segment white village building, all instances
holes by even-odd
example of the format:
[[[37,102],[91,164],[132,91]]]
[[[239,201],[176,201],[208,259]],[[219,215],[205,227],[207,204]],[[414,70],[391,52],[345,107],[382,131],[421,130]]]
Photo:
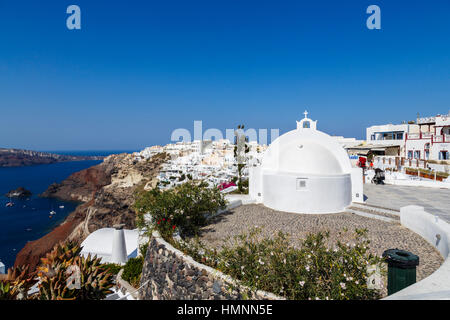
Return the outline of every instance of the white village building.
[[[297,213],[334,213],[341,212],[353,202],[363,202],[362,172],[360,168],[352,168],[349,156],[338,140],[321,131],[317,130],[317,122],[308,118],[305,110],[305,118],[297,122],[297,128],[278,137],[265,152],[260,166],[251,166],[249,172],[249,193],[252,198],[270,208],[281,211]]]
[[[367,139],[368,146],[372,145],[385,146],[399,146],[398,153],[394,155],[408,159],[443,161],[450,160],[450,111],[448,115],[438,115],[431,117],[418,117],[414,123],[404,124],[389,124],[372,126],[366,129]]]
[[[405,157],[409,159],[432,160],[450,160],[450,111],[448,115],[439,115],[432,117],[423,117],[417,119],[417,124],[419,128],[418,132],[414,134],[409,134],[406,136],[405,147]]]

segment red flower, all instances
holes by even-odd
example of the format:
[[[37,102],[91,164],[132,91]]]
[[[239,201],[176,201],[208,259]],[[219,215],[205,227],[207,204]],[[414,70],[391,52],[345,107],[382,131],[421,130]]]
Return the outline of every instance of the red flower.
[[[174,231],[176,227],[176,226],[174,224],[173,229]]]
[[[165,218],[161,219],[164,221],[165,221]]]

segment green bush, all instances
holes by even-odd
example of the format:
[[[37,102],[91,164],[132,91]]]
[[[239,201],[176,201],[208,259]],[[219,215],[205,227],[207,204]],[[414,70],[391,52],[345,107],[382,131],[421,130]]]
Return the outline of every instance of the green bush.
[[[108,264],[103,264],[102,267],[106,270],[112,274],[117,275],[118,273],[122,268],[122,266],[117,264],[111,263],[106,263]]]
[[[137,199],[135,203],[135,208],[137,212],[137,225],[141,228],[148,228],[149,231],[157,229],[164,238],[170,238],[177,228],[182,235],[194,235],[198,234],[201,227],[205,225],[209,215],[224,207],[226,204],[223,194],[216,188],[209,188],[205,182],[197,182],[189,181],[183,184],[167,190],[162,190],[155,188],[150,191],[142,191],[137,195]],[[152,221],[148,226],[144,216],[147,212],[152,216]]]
[[[244,234],[237,237],[232,242],[227,244],[219,251],[208,249],[197,240],[182,244],[178,243],[178,247],[198,261],[217,269],[231,276],[250,288],[264,290],[284,297],[288,299],[323,299],[327,300],[336,299],[377,299],[381,297],[381,291],[367,288],[366,281],[368,277],[367,266],[381,263],[382,259],[370,254],[365,230],[355,230],[355,244],[351,245],[338,242],[333,250],[326,247],[325,240],[329,237],[328,233],[309,234],[298,249],[292,246],[287,235],[281,232],[274,238],[260,238],[260,229],[253,229],[248,235]]]
[[[149,244],[149,242],[146,243],[139,246],[139,253],[143,256],[144,256],[145,258],[146,254]]]
[[[132,286],[137,287],[139,286],[143,265],[144,259],[141,255],[140,257],[134,258],[130,258],[127,262],[124,267],[124,271],[122,275],[122,279],[123,279],[131,284]]]

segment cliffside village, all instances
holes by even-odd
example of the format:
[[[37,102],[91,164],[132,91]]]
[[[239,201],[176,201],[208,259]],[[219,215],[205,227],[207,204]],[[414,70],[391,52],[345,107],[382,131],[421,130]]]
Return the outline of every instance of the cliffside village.
[[[160,171],[158,178],[160,189],[167,189],[190,180],[203,180],[212,186],[229,183],[238,176],[238,169],[236,165],[236,160],[234,152],[235,145],[227,139],[222,139],[217,141],[205,141],[195,140],[192,142],[179,142],[162,146],[152,146],[133,154],[136,161],[146,160],[159,153],[164,152],[170,155],[171,159],[166,162]],[[249,161],[257,163],[261,161],[263,153],[267,149],[267,145],[258,145],[256,141],[248,142],[249,150],[246,156]],[[248,179],[248,168],[244,167],[241,173],[243,179]]]
[[[345,138],[341,136],[332,136],[348,153],[353,165],[356,166],[361,157],[377,160],[376,165],[380,166],[381,160],[385,158],[383,169],[390,166],[428,167],[429,164],[433,164],[443,171],[448,170],[450,139],[450,112],[446,115],[439,115],[428,117],[419,117],[415,120],[399,124],[390,124],[376,125],[366,128],[366,140],[358,140],[354,138]],[[205,141],[195,140],[191,142],[178,142],[162,146],[152,146],[133,154],[136,161],[146,160],[161,152],[166,152],[172,157],[163,167],[158,176],[160,188],[167,189],[191,179],[202,179],[212,186],[228,183],[238,175],[234,150],[234,143],[226,139],[215,141]],[[246,155],[247,163],[260,164],[265,151],[269,147],[265,145],[260,145],[255,141],[250,141],[248,145],[249,151]],[[248,167],[244,167],[241,173],[243,180],[247,179],[249,174]]]

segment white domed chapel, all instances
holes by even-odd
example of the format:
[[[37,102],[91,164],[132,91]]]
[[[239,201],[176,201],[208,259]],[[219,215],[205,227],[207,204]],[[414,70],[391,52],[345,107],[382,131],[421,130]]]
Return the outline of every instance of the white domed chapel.
[[[305,118],[297,122],[297,128],[278,137],[269,147],[264,154],[261,165],[257,167],[251,166],[249,179],[250,195],[257,202],[275,210],[296,213],[334,213],[341,212],[353,202],[363,202],[362,177],[361,168],[352,168],[348,154],[345,150],[337,141],[327,134],[317,130],[317,122],[308,118],[305,110]]]

